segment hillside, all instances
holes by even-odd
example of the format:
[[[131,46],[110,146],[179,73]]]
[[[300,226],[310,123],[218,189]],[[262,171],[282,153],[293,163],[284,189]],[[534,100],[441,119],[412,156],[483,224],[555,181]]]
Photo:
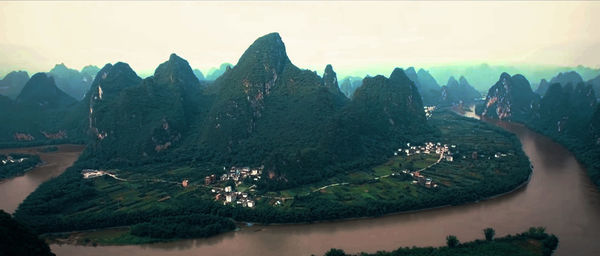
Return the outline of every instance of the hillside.
[[[484,117],[520,122],[562,144],[575,154],[579,161],[586,165],[588,173],[594,183],[600,186],[600,140],[599,132],[600,122],[599,106],[593,84],[585,84],[576,72],[560,73],[549,82],[543,84],[547,86],[545,93],[541,99],[536,96],[532,96],[524,78],[520,78],[520,93],[510,93],[515,81],[507,75],[503,75],[498,83],[491,88],[484,104],[477,107],[478,113],[482,113]],[[502,82],[503,87],[498,86]]]
[[[527,120],[534,117],[537,108],[539,104],[539,96],[534,94],[528,81],[524,76],[518,74],[511,77],[508,73],[502,73],[499,79],[489,90],[484,105],[478,108],[476,111],[484,117],[503,120],[520,121]]]

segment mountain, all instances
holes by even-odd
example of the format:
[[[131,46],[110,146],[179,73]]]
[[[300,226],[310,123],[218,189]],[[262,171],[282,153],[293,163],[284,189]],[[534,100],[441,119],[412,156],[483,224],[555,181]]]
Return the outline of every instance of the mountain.
[[[362,78],[358,77],[350,76],[348,76],[341,80],[340,89],[348,98],[352,97],[354,92],[357,88],[361,86],[362,82]]]
[[[422,86],[423,90],[434,91],[439,91],[440,87],[438,83],[434,77],[428,71],[421,68],[421,69],[418,70],[417,75],[419,82],[420,85]]]
[[[384,138],[399,138],[410,132],[410,130],[417,129],[425,122],[425,117],[423,111],[423,104],[418,91],[414,83],[402,69],[395,68],[389,78],[380,75],[373,77],[368,77],[363,80],[363,85],[356,91],[352,102],[350,103],[349,110],[354,118],[352,119],[360,120],[361,128],[360,134],[367,134]]]
[[[212,81],[215,80],[223,74],[229,69],[232,68],[232,64],[228,63],[223,63],[217,68],[212,68],[208,71],[206,76],[205,79],[208,80]]]
[[[458,82],[452,75],[448,81],[446,85],[442,87],[441,100],[441,104],[454,104],[462,102],[467,103],[473,103],[476,99],[481,98],[481,94],[477,90],[471,86],[464,76],[461,76]]]
[[[12,71],[5,76],[0,82],[0,94],[8,97],[12,99],[15,99],[21,91],[25,84],[29,79],[29,74],[25,71]]]
[[[550,84],[554,84],[557,83],[563,86],[566,86],[567,84],[571,84],[574,86],[582,82],[583,82],[583,78],[575,71],[571,71],[567,72],[562,72],[557,75],[550,80],[550,82],[545,83],[544,80],[541,81],[536,91],[536,93],[542,96],[544,96]]]
[[[550,84],[546,79],[542,79],[538,85],[537,89],[535,90],[535,94],[536,93],[541,96],[545,96],[544,95],[548,89],[550,85]]]
[[[43,73],[35,73],[25,85],[21,92],[16,99],[17,103],[23,104],[39,106],[43,108],[54,108],[65,107],[73,104],[77,101],[57,87],[53,78]]]
[[[78,100],[83,99],[92,82],[92,79],[95,75],[94,71],[98,69],[97,67],[93,66],[87,66],[81,70],[86,72],[80,72],[77,70],[66,67],[63,63],[55,65],[53,69],[48,72],[49,75],[53,77],[58,87],[70,96]]]
[[[536,122],[535,126],[550,130],[557,133],[570,133],[575,136],[579,136],[586,128],[596,108],[597,102],[594,92],[591,85],[585,85],[581,82],[574,87],[570,82],[565,87],[558,83],[552,83],[540,103],[539,118]]]
[[[434,105],[438,103],[440,99],[441,93],[441,89],[434,78],[426,71],[422,69],[417,73],[413,67],[410,67],[404,71],[407,77],[412,81],[422,97],[422,100],[425,105]]]
[[[188,126],[188,115],[193,117],[194,102],[190,102],[200,88],[199,82],[187,61],[172,53],[167,61],[158,66],[153,76],[141,80],[126,63],[118,63],[113,66],[107,65],[99,72],[94,82],[89,100],[90,111],[89,126],[93,142],[86,154],[99,159],[110,159],[115,163],[119,164],[145,160],[181,142],[182,136]]]
[[[86,80],[93,81],[96,75],[100,70],[101,69],[94,65],[88,65],[84,67],[83,67],[80,73],[84,75]],[[92,79],[87,79],[88,77]]]
[[[198,69],[194,69],[193,72],[195,76],[196,76],[198,80],[205,80],[205,78],[202,72]]]
[[[259,38],[246,50],[234,67],[216,80],[214,86],[220,89],[210,110],[201,144],[207,144],[216,157],[234,164],[259,165],[263,164],[272,171],[272,177],[297,182],[303,182],[320,177],[318,172],[311,163],[323,161],[322,156],[318,156],[320,138],[325,131],[328,120],[334,117],[346,100],[343,94],[334,92],[336,78],[332,69],[327,68],[324,80],[314,72],[300,69],[291,63],[287,55],[284,43],[276,32]],[[300,175],[299,169],[314,172]],[[307,159],[297,164],[300,159]]]
[[[489,85],[495,83],[498,76],[503,72],[514,74],[522,74],[531,81],[539,81],[543,79],[549,80],[558,73],[563,72],[575,71],[587,80],[600,75],[600,69],[597,69],[581,66],[570,67],[566,66],[532,65],[493,65],[484,63],[475,65],[470,64],[464,65],[449,65],[426,67],[434,76],[439,81],[445,81],[451,76],[455,76],[462,75],[468,78],[473,87],[479,91],[483,91],[489,89]]]
[[[587,81],[586,83],[592,85],[593,88],[595,92],[597,98],[600,98],[600,75],[596,77]]]
[[[539,103],[539,96],[534,94],[528,81],[525,77],[519,74],[512,76],[506,73],[502,73],[499,80],[489,89],[484,105],[478,108],[477,112],[481,114],[484,117],[503,120],[521,121],[533,118],[538,107]]]
[[[54,80],[42,73],[31,78],[16,102],[0,98],[0,104],[19,105],[31,102],[50,110],[50,105],[73,106],[68,108],[59,108],[51,114],[38,111],[32,122],[46,124],[48,128],[28,124],[0,128],[0,132],[8,134],[23,133],[38,138],[40,131],[62,130],[72,138],[81,138],[87,135],[87,146],[80,160],[91,168],[122,168],[139,169],[159,163],[165,166],[189,166],[193,163],[211,166],[264,166],[264,177],[257,185],[270,189],[282,189],[320,180],[339,172],[385,161],[393,149],[408,141],[417,141],[431,131],[427,126],[421,97],[415,85],[401,69],[395,69],[388,79],[382,76],[365,78],[351,100],[340,91],[336,74],[331,65],[327,65],[322,78],[316,72],[296,67],[287,56],[285,45],[278,33],[271,33],[255,40],[242,55],[235,66],[231,67],[208,86],[201,83],[187,61],[174,54],[156,68],[153,75],[142,80],[126,63],[107,64],[97,74],[83,100],[78,103],[54,86]],[[16,112],[7,120],[17,122],[20,114]],[[22,126],[31,128],[22,132]]]
[[[64,139],[76,137],[71,128],[64,125],[65,120],[69,119],[68,114],[76,105],[77,101],[59,89],[56,85],[53,78],[44,73],[37,73],[31,77],[24,87],[21,92],[14,101],[6,97],[0,97],[0,106],[7,111],[0,111],[0,120],[6,121],[6,125],[0,126],[0,141],[12,145],[17,142],[32,143],[37,143],[45,141],[52,141],[65,142]]]
[[[344,96],[339,87],[336,73],[335,72],[330,64],[327,64],[323,74],[323,85],[332,93],[340,96]]]

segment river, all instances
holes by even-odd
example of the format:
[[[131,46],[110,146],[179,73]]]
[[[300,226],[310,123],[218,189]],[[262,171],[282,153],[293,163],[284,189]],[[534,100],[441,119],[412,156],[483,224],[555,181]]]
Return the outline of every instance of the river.
[[[519,124],[495,122],[500,126],[516,134],[523,145],[524,150],[535,168],[529,184],[514,192],[500,197],[476,203],[410,213],[398,214],[377,218],[310,224],[264,226],[256,225],[206,239],[195,239],[146,245],[118,246],[103,246],[51,245],[51,250],[59,256],[78,255],[238,255],[322,255],[332,247],[343,249],[349,253],[391,250],[405,246],[440,246],[445,244],[445,237],[449,234],[456,235],[462,242],[483,238],[482,228],[493,227],[498,236],[522,232],[533,226],[545,226],[548,232],[558,235],[560,242],[556,255],[600,255],[600,245],[597,241],[600,236],[600,194],[588,177],[585,170],[565,148]]]
[[[42,183],[61,174],[70,166],[75,162],[85,147],[81,145],[59,145],[57,151],[51,152],[41,152],[39,150],[48,146],[12,149],[0,149],[0,153],[19,153],[36,154],[40,156],[42,163],[33,169],[27,172],[23,175],[0,181],[0,208],[9,213],[14,213],[19,204]]]

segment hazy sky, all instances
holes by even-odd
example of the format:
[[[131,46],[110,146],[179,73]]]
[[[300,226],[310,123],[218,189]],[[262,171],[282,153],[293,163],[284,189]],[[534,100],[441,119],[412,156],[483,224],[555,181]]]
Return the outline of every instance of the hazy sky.
[[[56,63],[64,62],[67,66],[78,69],[89,64],[101,66],[109,62],[123,61],[128,63],[139,73],[150,73],[173,52],[188,60],[192,66],[204,71],[223,62],[236,63],[243,52],[257,37],[276,31],[280,33],[293,63],[300,67],[321,71],[330,62],[338,74],[382,72],[387,75],[394,66],[426,66],[457,63],[475,63],[506,64],[521,63],[569,66],[582,65],[600,68],[600,2],[371,2],[177,2],[154,2],[0,2],[0,77],[10,70],[23,69],[33,72],[50,70]]]

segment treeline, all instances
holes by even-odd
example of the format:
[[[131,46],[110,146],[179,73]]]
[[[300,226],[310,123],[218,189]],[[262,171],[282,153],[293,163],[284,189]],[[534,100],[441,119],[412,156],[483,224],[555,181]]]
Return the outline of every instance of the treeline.
[[[0,154],[0,160],[7,160],[6,164],[0,162],[0,179],[4,179],[13,177],[21,175],[25,172],[29,170],[34,167],[41,162],[39,155],[22,154],[16,153],[5,155]],[[8,160],[8,156],[17,162],[12,163]],[[16,160],[23,158],[27,158],[21,162],[16,161]]]
[[[155,218],[148,222],[137,224],[131,227],[131,234],[136,236],[167,239],[174,238],[186,238],[207,237],[235,229],[235,224],[229,219],[212,215],[200,214],[190,214],[192,215],[165,217],[163,218]]]
[[[451,235],[447,237],[447,246],[439,247],[404,247],[390,252],[384,251],[379,251],[375,253],[360,253],[355,255],[368,256],[460,256],[479,255],[494,256],[503,256],[507,255],[516,256],[549,256],[555,251],[558,245],[558,239],[555,235],[546,233],[544,228],[540,227],[532,227],[526,232],[515,235],[509,235],[504,237],[493,239],[493,229],[489,228],[484,230],[486,240],[477,240],[461,244],[457,238]],[[346,254],[342,249],[331,249],[324,256],[344,256],[353,254]],[[490,229],[492,231],[491,238],[489,233]]]

